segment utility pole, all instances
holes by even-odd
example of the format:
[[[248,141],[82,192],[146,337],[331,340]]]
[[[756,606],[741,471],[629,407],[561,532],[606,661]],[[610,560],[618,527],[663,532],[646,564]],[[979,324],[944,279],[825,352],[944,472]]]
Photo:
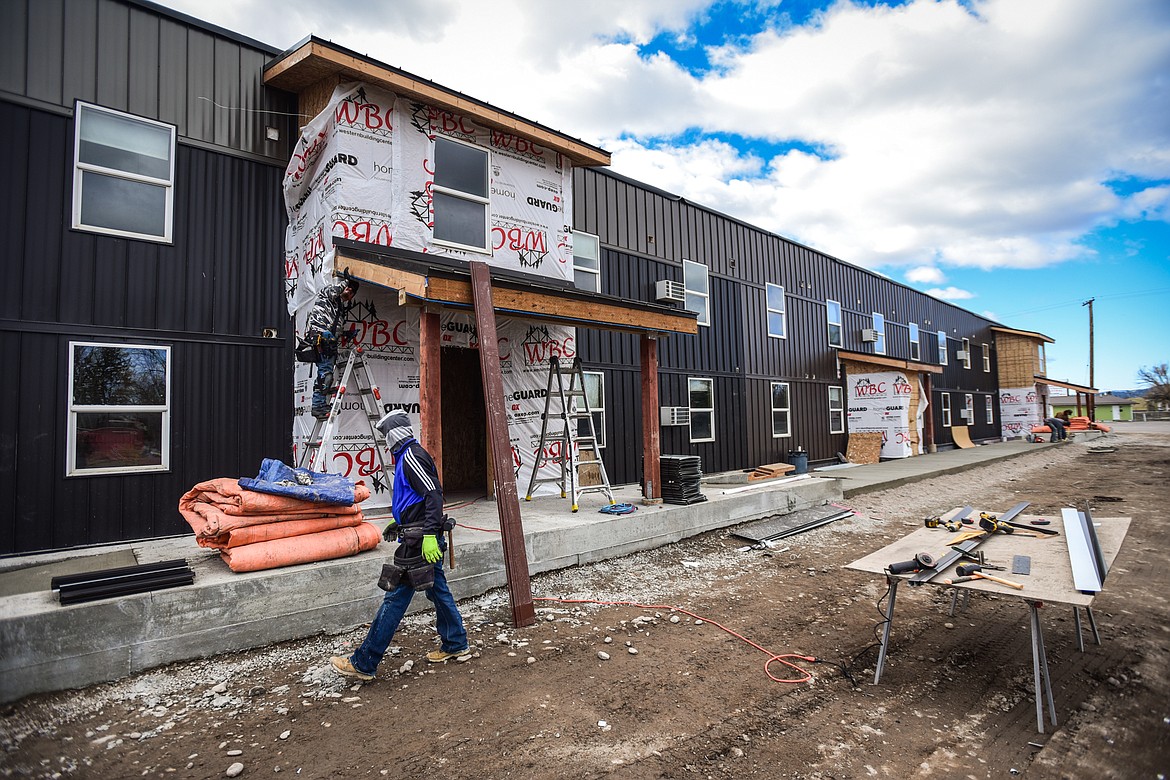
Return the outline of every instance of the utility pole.
[[[1091,298],[1082,304],[1082,306],[1088,306],[1089,318],[1089,386],[1094,388],[1094,337],[1093,304],[1095,298]],[[1095,394],[1089,394],[1088,401],[1088,414],[1090,421],[1095,421]]]

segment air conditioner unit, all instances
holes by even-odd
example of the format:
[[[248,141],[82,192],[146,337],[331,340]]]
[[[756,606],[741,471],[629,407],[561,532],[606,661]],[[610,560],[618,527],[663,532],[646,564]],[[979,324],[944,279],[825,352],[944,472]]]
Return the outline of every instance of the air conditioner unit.
[[[861,332],[861,340],[864,342],[878,342],[878,331],[874,329],[863,329]]]
[[[965,420],[969,419],[970,416],[967,409],[965,408],[959,410],[959,417]]]
[[[663,426],[678,426],[689,425],[690,421],[690,407],[660,407],[660,424]]]
[[[686,298],[685,287],[682,282],[671,280],[660,280],[656,282],[655,288],[656,300],[661,302],[666,301],[684,303]]]
[[[960,361],[967,361],[969,358],[969,352],[962,350],[958,350],[956,353],[956,359]]]

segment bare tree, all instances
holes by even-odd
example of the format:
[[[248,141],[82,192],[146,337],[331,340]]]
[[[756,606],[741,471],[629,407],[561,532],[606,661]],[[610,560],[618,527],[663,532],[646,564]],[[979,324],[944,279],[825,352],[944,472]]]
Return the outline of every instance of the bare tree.
[[[1165,362],[1159,365],[1155,365],[1149,368],[1141,367],[1138,373],[1138,380],[1150,387],[1144,395],[1149,402],[1154,403],[1166,404],[1170,403],[1170,366]]]

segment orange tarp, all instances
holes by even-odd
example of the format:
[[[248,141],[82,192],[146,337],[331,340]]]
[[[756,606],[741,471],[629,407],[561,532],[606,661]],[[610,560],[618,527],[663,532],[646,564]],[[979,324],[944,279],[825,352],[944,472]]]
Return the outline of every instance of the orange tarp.
[[[366,521],[355,526],[256,543],[221,551],[221,555],[233,572],[248,572],[349,556],[375,548],[381,540],[381,533],[378,528]]]
[[[279,522],[271,522],[238,528],[210,537],[197,536],[196,541],[202,547],[223,550],[266,541],[317,533],[324,531],[347,527],[356,527],[365,520],[360,510],[356,513],[347,515],[336,515],[303,519],[291,519]]]
[[[340,505],[327,505],[284,496],[279,496],[241,488],[236,479],[226,478],[217,478],[197,484],[180,499],[180,511],[186,502],[192,503],[197,502],[218,505],[225,514],[233,515],[254,514],[281,514],[294,511],[316,508],[319,513],[325,513],[319,508],[332,507],[334,514]],[[355,487],[354,504],[358,504],[370,497],[370,489],[362,482],[358,482]]]
[[[362,513],[359,506],[326,505],[300,501],[303,509],[275,514],[249,514],[243,515],[226,513],[223,506],[209,503],[188,501],[184,495],[184,500],[180,500],[179,511],[199,538],[213,538],[240,528],[273,523],[282,523],[297,520],[315,519],[328,516],[347,517],[357,516],[358,521],[362,520]]]

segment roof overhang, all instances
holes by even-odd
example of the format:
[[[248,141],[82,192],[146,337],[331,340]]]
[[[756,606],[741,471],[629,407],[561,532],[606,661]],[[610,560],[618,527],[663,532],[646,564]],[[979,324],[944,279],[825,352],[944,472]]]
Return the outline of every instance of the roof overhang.
[[[488,127],[531,140],[543,147],[559,152],[569,158],[577,166],[609,166],[612,159],[609,152],[430,81],[348,50],[333,43],[311,36],[268,63],[264,68],[263,79],[266,85],[298,94],[330,77],[342,81],[359,81],[374,84],[406,98],[415,100],[468,117]]]
[[[588,328],[660,336],[672,333],[694,335],[698,332],[697,313],[667,306],[631,300],[580,290],[568,283],[552,278],[491,267],[493,308],[497,314]],[[399,291],[399,304],[467,311],[473,307],[470,267],[467,261],[343,239],[334,238],[336,269],[347,269],[351,275],[365,282]]]
[[[1063,388],[1086,394],[1093,395],[1100,393],[1100,390],[1091,387],[1079,385],[1052,379],[1041,375],[1034,375],[1034,379],[1039,383]]]
[[[853,351],[838,349],[838,355],[842,361],[864,362],[893,368],[897,368],[913,372],[932,373],[942,373],[944,368],[940,365],[930,364]]]
[[[1055,343],[1054,339],[1037,332],[1026,331],[997,326],[993,326],[989,329],[994,332],[1020,336],[1048,343]]]

